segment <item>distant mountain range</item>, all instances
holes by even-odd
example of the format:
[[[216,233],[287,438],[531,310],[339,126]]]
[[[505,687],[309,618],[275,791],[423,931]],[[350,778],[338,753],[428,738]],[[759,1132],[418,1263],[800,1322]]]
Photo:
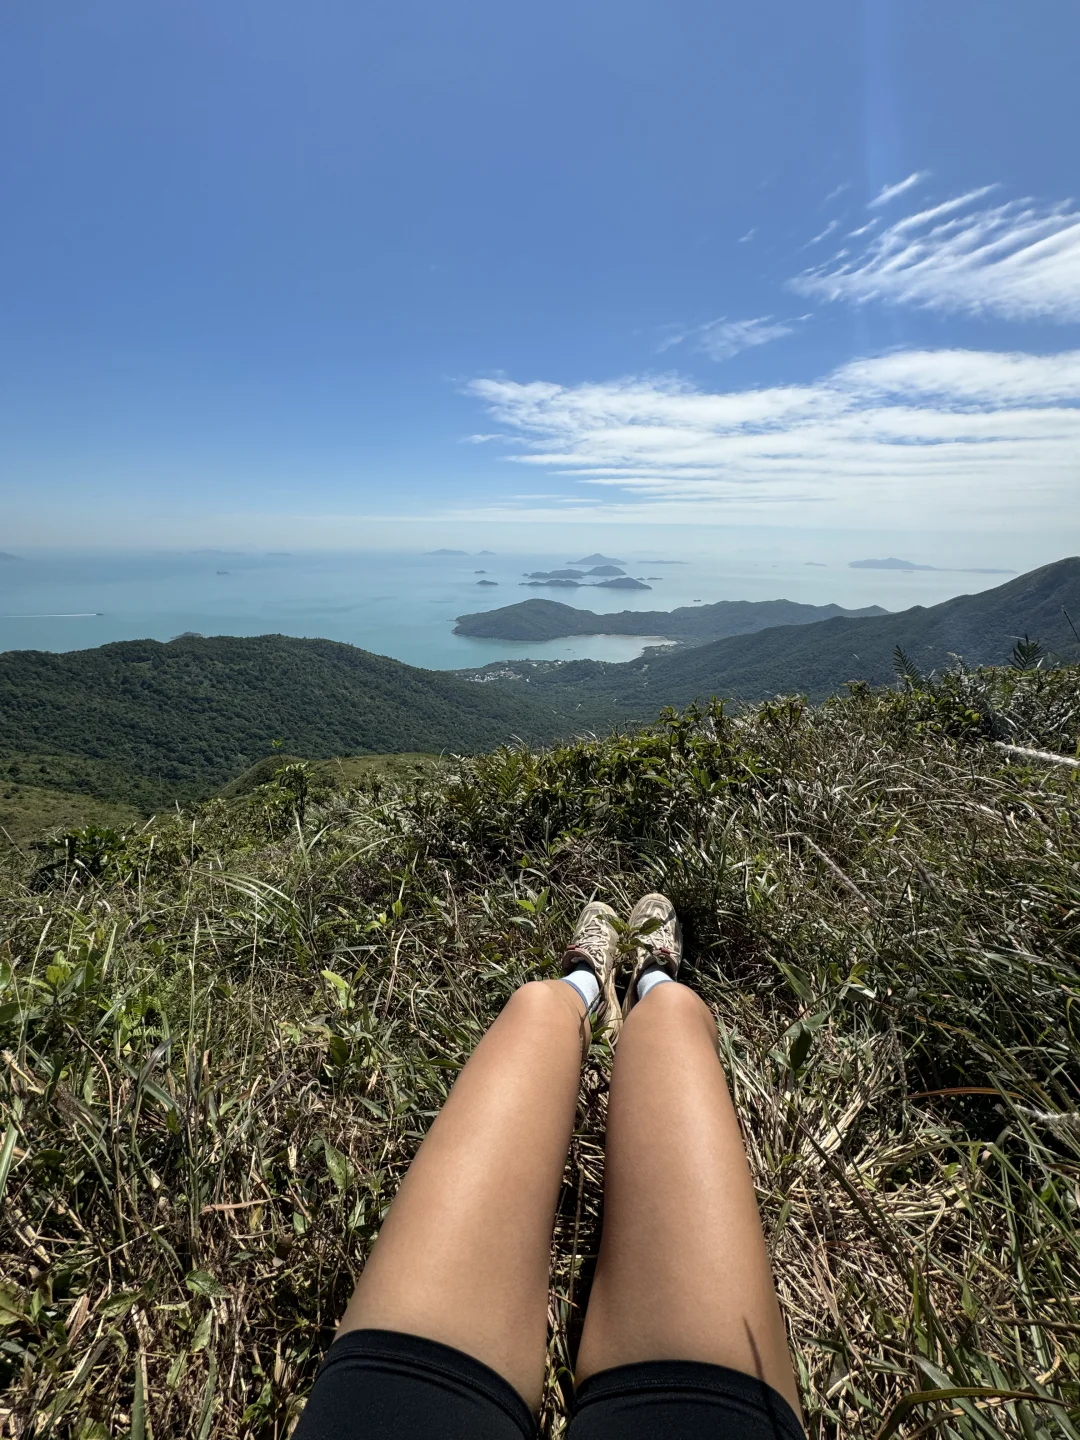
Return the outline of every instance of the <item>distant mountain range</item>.
[[[935,605],[864,618],[835,617],[812,624],[788,625],[736,635],[667,654],[656,653],[619,665],[577,660],[524,667],[523,662],[511,662],[503,669],[519,673],[559,711],[578,713],[596,727],[620,719],[648,718],[664,705],[682,705],[714,695],[755,701],[778,693],[800,693],[819,700],[854,679],[881,685],[894,679],[893,654],[898,644],[923,671],[944,668],[960,655],[969,665],[1006,663],[1017,639],[1027,634],[1064,657],[1080,660],[1080,650],[1068,616],[1080,628],[1080,558],[1072,557],[1031,572],[995,588]]]
[[[1017,637],[1028,633],[1065,658],[1080,659],[1080,649],[1065,612],[1080,621],[1080,559],[1071,557],[990,590],[894,614],[851,615],[774,625],[707,641],[691,625],[757,624],[765,612],[751,602],[600,618],[609,626],[620,620],[663,633],[683,623],[696,643],[669,654],[653,652],[629,663],[509,661],[458,673],[422,670],[337,642],[273,636],[126,642],[62,654],[26,651],[0,653],[0,774],[9,786],[82,793],[147,809],[209,795],[281,744],[287,752],[312,758],[392,752],[479,751],[516,736],[530,743],[655,717],[660,708],[718,695],[750,700],[793,691],[821,698],[854,679],[882,683],[893,679],[893,650],[898,643],[922,670],[944,667],[956,653],[972,664],[1006,662]],[[525,616],[538,625],[566,625],[565,611],[591,625],[597,617],[552,602],[534,600],[491,614]],[[781,618],[814,608],[769,601]]]
[[[540,641],[573,636],[605,634],[661,636],[685,642],[698,643],[783,625],[801,625],[841,616],[857,618],[888,613],[877,605],[852,611],[835,605],[813,606],[783,600],[759,602],[723,601],[704,606],[680,607],[670,611],[624,611],[613,614],[599,614],[550,600],[536,598],[486,612],[458,616],[454,633],[476,637],[520,641]]]
[[[957,569],[950,567],[940,567],[912,562],[894,557],[879,559],[867,559],[849,562],[849,568],[902,571],[904,572],[927,571],[954,573],[979,574],[1015,574],[1013,570],[1006,569],[981,567]],[[816,562],[805,562],[811,564]]]

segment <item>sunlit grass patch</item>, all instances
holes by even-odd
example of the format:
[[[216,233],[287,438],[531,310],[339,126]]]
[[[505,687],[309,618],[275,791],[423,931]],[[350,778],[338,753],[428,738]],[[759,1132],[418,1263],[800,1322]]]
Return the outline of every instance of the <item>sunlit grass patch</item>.
[[[1080,771],[1005,754],[994,738],[1075,756],[1080,725],[1077,669],[950,677],[809,707],[789,699],[730,716],[719,707],[672,716],[639,733],[483,757],[337,783],[293,765],[253,792],[142,826],[86,829],[46,853],[7,855],[0,935],[0,1201],[0,1411],[19,1435],[281,1436],[289,1429],[400,1176],[477,1038],[515,986],[553,964],[580,904],[596,895],[624,909],[646,887],[670,892],[685,918],[689,980],[714,1008],[746,1136],[813,1434],[1077,1435],[1080,1323],[1077,1215],[1080,1150]],[[587,1068],[555,1235],[546,1427],[561,1428],[568,1368],[597,1246],[608,1052],[598,1044]]]

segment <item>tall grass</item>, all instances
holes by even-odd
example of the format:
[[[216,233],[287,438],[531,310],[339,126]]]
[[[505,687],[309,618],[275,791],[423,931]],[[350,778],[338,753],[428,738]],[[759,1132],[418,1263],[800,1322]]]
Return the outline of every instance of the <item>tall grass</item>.
[[[552,969],[579,905],[596,894],[624,910],[645,887],[670,892],[684,917],[690,982],[714,1008],[747,1142],[813,1436],[1080,1437],[1080,1102],[1080,771],[1005,754],[992,738],[1075,755],[1080,728],[1080,671],[1076,669],[952,677],[810,706],[786,699],[740,715],[695,710],[639,732],[536,752],[509,748],[414,781],[372,781],[341,793],[290,775],[235,802],[218,801],[127,833],[81,831],[51,852],[7,856],[0,949],[0,1417],[13,1437],[286,1436],[404,1168],[483,1029],[518,983]],[[562,1430],[571,1360],[599,1237],[608,1051],[598,1042],[587,1066],[553,1247],[547,1432]]]

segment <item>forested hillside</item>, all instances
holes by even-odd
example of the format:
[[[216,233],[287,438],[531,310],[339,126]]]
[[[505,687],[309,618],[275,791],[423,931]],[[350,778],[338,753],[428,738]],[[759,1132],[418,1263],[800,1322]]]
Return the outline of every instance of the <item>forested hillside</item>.
[[[479,751],[516,736],[543,741],[557,732],[545,706],[509,689],[467,683],[447,672],[426,671],[334,641],[264,636],[253,638],[181,638],[166,644],[140,640],[62,654],[23,651],[0,654],[0,768],[15,783],[50,784],[151,807],[206,795],[272,751],[275,741],[308,758],[395,751]]]
[[[811,630],[787,626],[755,636],[737,637],[655,662],[649,684],[660,687],[671,704],[682,704],[697,696],[713,693],[756,699],[768,694],[793,691],[821,699],[851,679],[882,685],[894,676],[894,651],[899,645],[921,671],[942,670],[958,656],[971,666],[1005,663],[1019,637],[1036,636],[1046,648],[1064,656],[1080,657],[1080,646],[1064,611],[1080,621],[1080,557],[1041,568],[992,589],[925,608],[918,606],[896,614],[857,620],[838,618],[822,622]]]

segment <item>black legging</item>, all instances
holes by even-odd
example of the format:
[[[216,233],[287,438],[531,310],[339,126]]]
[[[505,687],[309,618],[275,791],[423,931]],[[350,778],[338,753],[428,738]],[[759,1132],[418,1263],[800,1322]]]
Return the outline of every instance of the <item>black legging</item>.
[[[380,1330],[349,1331],[330,1348],[293,1440],[537,1440],[537,1423],[520,1394],[492,1369],[460,1351],[421,1337]],[[567,1440],[804,1440],[802,1429],[788,1402],[758,1378],[720,1366],[683,1361],[660,1361],[619,1367],[592,1376],[578,1390]]]

